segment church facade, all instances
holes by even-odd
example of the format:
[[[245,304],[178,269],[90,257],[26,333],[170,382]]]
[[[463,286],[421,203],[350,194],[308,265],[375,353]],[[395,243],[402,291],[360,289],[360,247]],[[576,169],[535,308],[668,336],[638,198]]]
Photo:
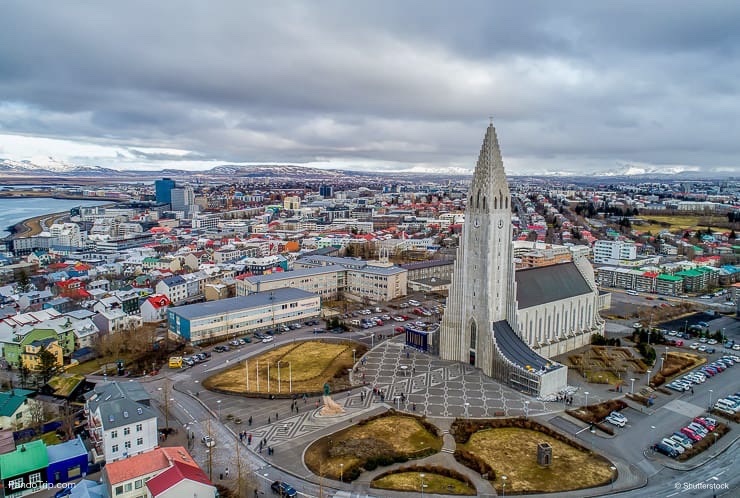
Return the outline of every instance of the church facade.
[[[598,293],[591,264],[584,257],[577,257],[571,262],[516,271],[514,266],[511,215],[512,203],[495,129],[492,124],[487,129],[467,198],[466,218],[454,268],[447,306],[439,331],[439,352],[441,358],[470,364],[489,376],[520,391],[535,395],[555,394],[567,386],[567,367],[546,358],[589,344],[592,333],[603,333],[604,323],[598,315]]]

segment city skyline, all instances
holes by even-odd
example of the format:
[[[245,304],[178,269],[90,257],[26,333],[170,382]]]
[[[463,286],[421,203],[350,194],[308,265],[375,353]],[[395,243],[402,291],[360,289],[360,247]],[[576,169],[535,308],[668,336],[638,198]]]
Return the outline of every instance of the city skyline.
[[[585,2],[541,3],[467,2],[451,11],[448,2],[354,3],[326,2],[272,6],[226,2],[207,8],[197,3],[128,3],[119,5],[6,3],[0,29],[0,158],[56,167],[65,163],[119,169],[205,169],[224,164],[290,164],[361,171],[473,173],[476,130],[492,115],[506,148],[509,174],[683,171],[736,174],[738,147],[733,133],[738,109],[735,24],[740,16],[740,6],[717,3],[664,2],[594,5]]]

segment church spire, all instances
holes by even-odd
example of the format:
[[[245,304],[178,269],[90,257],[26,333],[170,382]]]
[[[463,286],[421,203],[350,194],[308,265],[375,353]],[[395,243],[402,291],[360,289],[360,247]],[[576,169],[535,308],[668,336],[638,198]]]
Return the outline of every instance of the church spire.
[[[473,182],[477,184],[480,188],[493,187],[494,191],[504,188],[508,193],[508,185],[506,178],[501,154],[495,128],[491,118],[491,122],[487,128],[485,137],[480,152],[477,164],[475,169]]]

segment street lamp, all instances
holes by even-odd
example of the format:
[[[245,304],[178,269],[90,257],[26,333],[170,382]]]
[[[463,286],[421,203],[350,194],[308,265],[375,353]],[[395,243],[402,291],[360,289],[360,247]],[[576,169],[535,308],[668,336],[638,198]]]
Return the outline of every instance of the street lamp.
[[[585,398],[585,404],[584,406],[588,407],[588,398],[589,392],[584,392]]]
[[[611,466],[610,468],[611,472],[611,486],[613,490],[613,485],[614,481],[616,468],[615,466]]]
[[[352,350],[353,356],[353,363],[356,363],[356,349],[354,349]]]
[[[503,475],[501,476],[502,482],[502,497],[506,496],[505,495],[505,488],[506,484],[507,476]]]
[[[217,400],[218,418],[219,422],[221,418],[221,407],[220,409],[222,400]]]
[[[469,416],[468,408],[470,404],[469,402],[465,402],[464,404],[465,416],[466,419],[470,417]]]
[[[709,405],[708,405],[710,410],[712,406],[712,396],[713,390],[711,389],[709,389]]]
[[[421,493],[421,497],[423,498],[424,492],[424,479],[425,475],[424,473],[420,473],[420,479]]]
[[[636,380],[636,378],[632,378],[630,379],[631,383],[631,394],[634,394],[634,383]]]
[[[281,360],[278,360],[277,364],[278,370],[278,393],[281,393],[281,381],[280,366]]]
[[[530,404],[529,400],[525,400],[524,403],[525,418],[526,420],[528,418],[529,402]]]
[[[646,386],[648,386],[649,388],[650,382],[650,375],[652,371],[651,370],[647,370],[647,377]]]
[[[342,463],[340,463],[340,482],[343,482],[343,468],[344,464]]]

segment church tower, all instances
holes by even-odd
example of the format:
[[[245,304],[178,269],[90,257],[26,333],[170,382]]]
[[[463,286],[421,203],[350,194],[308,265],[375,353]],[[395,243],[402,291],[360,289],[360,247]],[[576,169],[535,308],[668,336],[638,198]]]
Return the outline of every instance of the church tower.
[[[444,359],[464,362],[481,369],[486,375],[493,376],[495,350],[494,330],[493,323],[506,321],[515,329],[516,313],[514,269],[512,253],[511,198],[494,125],[489,124],[480,152],[467,200],[463,231],[454,268],[448,306],[443,319],[440,331],[440,356]]]

